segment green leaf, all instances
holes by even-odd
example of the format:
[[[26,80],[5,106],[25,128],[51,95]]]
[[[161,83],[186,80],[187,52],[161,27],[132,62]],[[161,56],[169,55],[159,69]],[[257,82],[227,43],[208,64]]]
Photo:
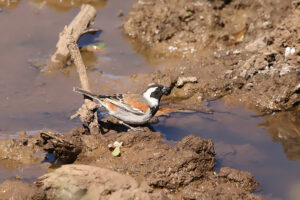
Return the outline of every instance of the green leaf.
[[[93,44],[86,46],[87,50],[90,51],[103,51],[107,49],[107,48],[106,44],[102,43],[98,43],[100,44]]]
[[[103,50],[107,48],[107,46],[105,44],[101,43],[97,45],[96,44],[97,49],[103,49]]]
[[[116,147],[112,153],[112,155],[116,157],[119,156],[120,156],[121,151],[120,153],[120,147]]]

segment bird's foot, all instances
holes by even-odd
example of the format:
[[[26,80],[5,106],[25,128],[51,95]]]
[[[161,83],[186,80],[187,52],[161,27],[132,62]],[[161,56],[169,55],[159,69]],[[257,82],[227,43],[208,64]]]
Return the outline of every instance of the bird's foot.
[[[127,127],[131,130],[135,131],[136,132],[144,132],[145,130],[139,127],[133,127],[129,125],[122,121],[119,121],[119,123]]]
[[[146,131],[142,128],[136,127],[138,128],[133,127],[129,129],[132,130],[136,132],[143,132]]]

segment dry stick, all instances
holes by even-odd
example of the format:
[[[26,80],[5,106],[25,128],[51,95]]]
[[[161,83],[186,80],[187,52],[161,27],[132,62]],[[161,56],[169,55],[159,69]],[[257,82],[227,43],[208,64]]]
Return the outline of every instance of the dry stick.
[[[50,138],[48,139],[53,139],[63,144],[64,143],[71,144],[70,142],[65,140],[65,139],[57,137],[57,136],[54,135],[56,134],[51,131],[48,131],[46,130],[41,132],[40,133],[41,138],[45,139]]]
[[[81,33],[81,36],[88,33],[92,33],[92,34],[96,33],[100,31],[100,29],[96,28],[89,28],[91,29],[86,29],[85,31]]]
[[[76,66],[79,76],[82,87],[85,90],[90,91],[89,85],[88,78],[85,65],[84,64],[78,47],[77,44],[74,39],[72,31],[71,31],[68,36],[68,40],[67,47],[71,55],[71,57],[74,62],[74,63]]]
[[[70,55],[67,46],[67,41],[68,33],[70,33],[70,30],[74,30],[72,32],[74,40],[77,42],[81,35],[91,32],[95,32],[95,29],[88,30],[88,26],[93,23],[93,21],[96,15],[96,10],[93,6],[86,4],[82,6],[80,11],[77,15],[68,26],[66,26],[62,32],[60,34],[59,40],[56,46],[56,50],[49,60],[47,69],[44,71],[47,73],[51,72],[56,69],[58,69],[64,66]]]
[[[71,57],[73,61],[76,66],[79,76],[82,88],[85,90],[90,91],[90,90],[86,68],[83,62],[79,49],[75,40],[74,39],[73,35],[72,30],[68,33],[67,42],[67,47],[70,53]],[[88,120],[89,129],[91,134],[98,134],[99,132],[99,127],[97,114],[96,110],[98,109],[92,105],[90,109],[88,105],[92,103],[92,101],[88,97],[84,97],[86,106],[87,109],[92,111],[93,112],[93,116],[91,120],[92,121]]]

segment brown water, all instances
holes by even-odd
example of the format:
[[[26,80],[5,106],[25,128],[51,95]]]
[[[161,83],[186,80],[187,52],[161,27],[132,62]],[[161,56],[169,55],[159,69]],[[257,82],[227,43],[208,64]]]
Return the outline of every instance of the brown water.
[[[4,9],[0,14],[1,33],[0,48],[0,64],[1,68],[0,77],[0,125],[1,133],[13,133],[22,130],[35,130],[43,128],[55,128],[60,131],[64,131],[69,129],[78,123],[67,120],[74,112],[81,102],[78,99],[78,95],[72,92],[72,86],[79,86],[79,79],[75,70],[67,73],[59,72],[49,75],[41,74],[40,70],[30,65],[29,61],[44,59],[52,53],[58,39],[58,35],[65,25],[69,23],[78,12],[78,8],[72,9],[67,12],[58,12],[45,4],[42,8],[37,8],[33,6],[27,1],[21,1],[15,9],[11,10]],[[121,8],[125,13],[130,7],[134,1],[127,1],[126,4],[119,0],[107,4],[104,10],[99,10],[95,22],[96,26],[102,29],[102,33],[94,40],[107,44],[107,49],[104,54],[90,53],[85,52],[85,58],[94,69],[89,74],[91,81],[92,88],[96,91],[101,91],[105,93],[111,93],[123,90],[122,81],[116,79],[119,77],[128,76],[133,73],[149,72],[153,70],[144,60],[143,58],[135,53],[130,45],[123,39],[122,32],[119,28],[123,21],[117,16]],[[91,40],[84,38],[79,42],[83,45]],[[100,77],[98,73],[101,69],[104,75]]]
[[[169,118],[163,119],[161,123],[155,126],[156,129],[164,134],[167,139],[176,141],[181,139],[188,134],[193,134],[208,139],[213,139],[217,156],[217,171],[220,167],[227,166],[251,172],[259,182],[261,184],[258,193],[263,195],[264,199],[288,199],[295,200],[300,199],[300,142],[299,144],[300,117],[295,115],[295,113],[281,113],[268,116],[260,117],[252,111],[246,110],[240,106],[227,106],[224,102],[218,101],[208,102],[207,107],[214,110],[214,114],[207,114],[202,112],[198,112],[193,114],[172,114]],[[288,133],[295,134],[290,138],[285,138]]]
[[[21,130],[32,131],[44,128],[52,128],[58,131],[67,131],[76,125],[80,124],[78,120],[68,120],[82,102],[80,97],[72,92],[72,86],[79,86],[79,80],[75,70],[59,71],[50,75],[41,73],[39,68],[33,67],[29,61],[36,60],[45,60],[54,50],[58,35],[65,25],[69,23],[79,10],[76,5],[72,6],[71,1],[64,1],[63,6],[55,0],[49,0],[47,4],[33,4],[28,1],[12,2],[7,1],[0,5],[6,7],[0,13],[1,34],[0,47],[0,129],[1,137],[10,136]],[[189,114],[174,114],[168,118],[162,118],[160,123],[153,126],[162,133],[170,140],[179,140],[187,134],[192,133],[207,139],[212,138],[216,145],[217,157],[217,168],[228,166],[251,172],[261,184],[261,193],[267,199],[300,199],[300,170],[299,166],[300,154],[300,117],[292,113],[284,113],[258,117],[256,113],[247,110],[239,106],[228,106],[221,102],[210,102],[207,106],[216,111],[212,114],[207,114],[200,112]],[[78,43],[83,47],[92,41],[106,43],[107,49],[103,52],[83,52],[84,58],[90,69],[89,76],[93,90],[108,93],[122,92],[133,89],[136,85],[125,78],[134,73],[146,73],[154,70],[152,64],[159,65],[154,55],[128,43],[122,34],[120,27],[123,19],[118,16],[120,9],[126,14],[135,0],[124,1],[119,0],[105,2],[101,1],[96,5],[99,9],[94,25],[102,30],[100,35],[83,37]],[[46,169],[45,165],[18,166],[13,163],[0,163],[0,182],[13,177],[17,174],[21,174],[26,182],[32,182],[37,177],[44,173]],[[100,77],[100,71],[104,72]],[[38,5],[42,5],[39,9]],[[140,54],[136,53],[136,49]]]

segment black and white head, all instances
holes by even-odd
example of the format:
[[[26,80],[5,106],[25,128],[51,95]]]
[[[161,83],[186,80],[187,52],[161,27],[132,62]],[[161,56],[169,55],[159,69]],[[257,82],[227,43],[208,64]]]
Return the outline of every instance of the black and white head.
[[[143,92],[143,96],[147,101],[151,107],[157,107],[159,104],[161,98],[163,94],[165,94],[169,92],[170,88],[167,87],[162,85],[156,84],[152,85],[151,85]]]

